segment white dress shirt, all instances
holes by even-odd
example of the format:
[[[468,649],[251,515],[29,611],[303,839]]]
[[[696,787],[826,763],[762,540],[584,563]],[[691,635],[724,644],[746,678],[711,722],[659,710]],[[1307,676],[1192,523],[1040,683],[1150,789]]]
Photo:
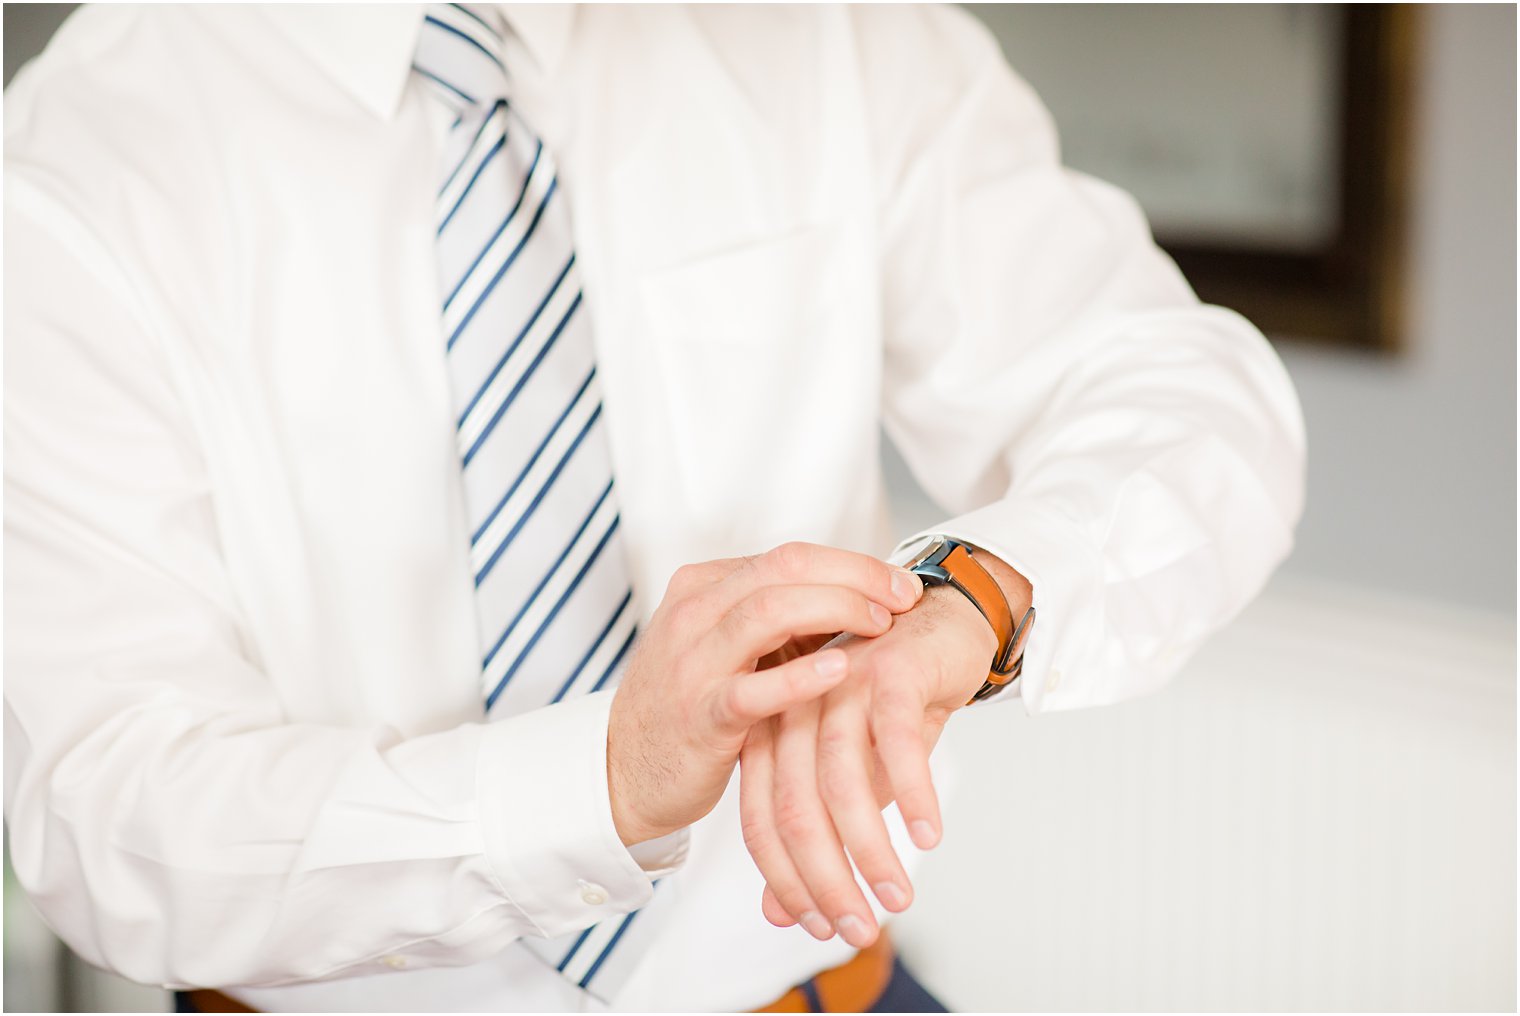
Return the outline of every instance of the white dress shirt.
[[[593,1004],[512,940],[579,928],[648,900],[651,869],[678,867],[663,933],[614,1004],[627,1009],[746,1009],[850,954],[760,917],[761,883],[739,839],[735,788],[704,822],[635,858],[619,842],[609,816],[604,766],[608,692],[484,725],[468,549],[435,279],[433,194],[446,118],[409,71],[421,7],[108,7],[78,11],[5,95],[5,801],[16,873],[52,926],[85,958],[143,982],[222,986],[259,1008],[555,1010]],[[1288,551],[1302,499],[1303,425],[1286,373],[1261,335],[1236,313],[1198,303],[1125,193],[1060,167],[1050,118],[973,19],[948,7],[611,7],[509,9],[515,99],[558,158],[587,291],[630,562],[646,618],[678,565],[801,539],[886,554],[900,538],[889,526],[877,448],[882,422],[948,516],[940,528],[990,550],[1032,579],[1039,614],[1017,693],[1031,713],[1103,704],[1160,688],[1204,637],[1234,615]]]

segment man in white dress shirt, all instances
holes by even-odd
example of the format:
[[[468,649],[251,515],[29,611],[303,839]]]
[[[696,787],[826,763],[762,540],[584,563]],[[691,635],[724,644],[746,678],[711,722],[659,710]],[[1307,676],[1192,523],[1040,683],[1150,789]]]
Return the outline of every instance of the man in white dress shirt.
[[[1154,691],[1255,593],[1289,548],[1302,500],[1303,423],[1282,365],[1248,321],[1197,301],[1124,193],[1061,168],[1049,117],[973,19],[951,8],[541,7],[447,10],[401,7],[83,8],[7,91],[5,139],[6,812],[16,873],[51,924],[82,957],[145,983],[208,988],[259,1010],[755,1009],[797,985],[817,1008],[817,976],[877,948],[884,917],[911,904],[911,856],[943,833],[926,757],[943,724],[1017,648],[1022,669],[987,708],[1069,710]],[[553,622],[574,581],[544,616],[542,666],[576,664],[560,695],[493,711],[507,677],[493,683],[478,540],[476,504],[448,303],[451,216],[485,170],[467,161],[498,113],[514,117],[499,150],[542,154],[579,281],[577,326],[602,399],[590,413],[616,483],[616,561],[631,588],[606,626]],[[970,551],[1012,618],[1038,620],[1010,640],[984,601],[878,561],[916,535],[889,531],[877,447],[882,424],[948,517],[930,532]],[[485,106],[423,58],[433,29],[503,66],[509,94]],[[497,582],[534,610],[533,569],[504,558]],[[524,195],[540,163],[523,158]]]

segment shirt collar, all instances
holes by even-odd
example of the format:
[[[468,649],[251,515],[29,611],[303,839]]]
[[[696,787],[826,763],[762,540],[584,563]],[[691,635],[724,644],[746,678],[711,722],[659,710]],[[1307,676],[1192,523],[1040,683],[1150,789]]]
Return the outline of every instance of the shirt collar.
[[[529,55],[544,73],[552,72],[562,59],[569,42],[577,5],[572,3],[546,3],[528,4],[504,3],[499,6],[511,29],[521,40]]]
[[[311,5],[271,5],[262,9],[280,31],[375,116],[388,119],[395,113],[405,89],[427,4],[373,4],[337,5],[315,4]],[[567,47],[576,10],[572,4],[501,4],[501,10],[530,57],[546,73],[557,66]]]

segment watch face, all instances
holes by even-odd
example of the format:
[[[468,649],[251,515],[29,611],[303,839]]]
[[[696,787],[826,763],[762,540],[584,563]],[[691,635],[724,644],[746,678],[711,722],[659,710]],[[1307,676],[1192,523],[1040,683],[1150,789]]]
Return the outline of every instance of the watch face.
[[[903,566],[910,570],[932,557],[946,542],[944,536],[934,535],[928,535],[920,538],[905,548],[904,553],[909,556]]]

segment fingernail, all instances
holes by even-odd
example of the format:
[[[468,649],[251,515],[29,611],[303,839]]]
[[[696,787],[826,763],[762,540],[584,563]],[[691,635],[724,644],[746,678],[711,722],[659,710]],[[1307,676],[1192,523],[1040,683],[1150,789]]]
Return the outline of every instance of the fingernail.
[[[845,654],[837,650],[831,650],[815,654],[813,662],[816,672],[822,677],[834,677],[841,673],[847,666]]]
[[[894,595],[899,602],[910,606],[917,602],[923,588],[921,579],[915,573],[900,569],[894,572],[891,580],[891,584]]]
[[[876,884],[873,888],[877,897],[885,907],[893,911],[901,910],[907,906],[907,897],[905,892],[894,882],[887,881]]]
[[[879,604],[872,602],[870,605],[870,615],[873,622],[877,627],[884,628],[890,624],[891,620],[891,615],[889,611]]]
[[[912,822],[909,827],[911,836],[915,844],[919,849],[926,850],[931,849],[937,844],[939,837],[933,826],[925,820],[920,819]]]
[[[800,916],[800,924],[815,938],[822,941],[833,937],[833,929],[825,919],[818,913],[814,911],[807,911]]]
[[[838,919],[837,926],[840,934],[849,944],[862,949],[867,945],[869,938],[866,926],[862,920],[853,915],[846,914]]]

